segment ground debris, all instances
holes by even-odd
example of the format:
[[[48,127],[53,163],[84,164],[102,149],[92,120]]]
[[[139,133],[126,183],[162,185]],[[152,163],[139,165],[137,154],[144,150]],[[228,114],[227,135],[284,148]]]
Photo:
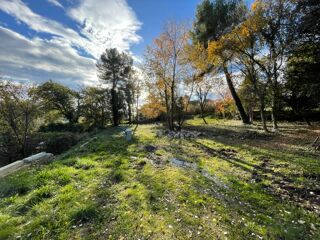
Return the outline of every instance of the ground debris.
[[[289,201],[296,205],[304,208],[317,214],[320,214],[320,185],[315,184],[312,189],[304,187],[295,186],[293,180],[289,177],[278,173],[274,171],[272,167],[274,166],[268,156],[264,156],[259,159],[263,161],[260,164],[254,167],[254,171],[252,173],[252,178],[251,182],[259,183],[265,180],[270,180],[271,183],[263,187],[273,195],[278,197],[284,201]],[[318,179],[318,176],[310,176],[316,179]],[[303,176],[308,176],[307,174],[303,174]]]
[[[203,136],[205,136],[205,133],[197,131],[186,130],[176,131],[163,130],[159,130],[156,132],[156,136],[159,137],[161,137],[166,136],[170,138],[180,139],[184,139],[197,138]]]

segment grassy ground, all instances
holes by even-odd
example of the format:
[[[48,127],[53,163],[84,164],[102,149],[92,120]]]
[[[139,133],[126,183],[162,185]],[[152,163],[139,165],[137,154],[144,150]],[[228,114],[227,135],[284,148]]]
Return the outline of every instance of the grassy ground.
[[[4,179],[0,179],[0,239],[204,239],[320,239],[320,211],[319,207],[320,183],[320,156],[309,147],[315,136],[320,134],[320,126],[309,128],[304,125],[281,123],[281,134],[265,134],[259,130],[259,125],[245,126],[236,121],[220,121],[209,119],[209,125],[203,125],[200,119],[187,121],[187,128],[205,132],[205,136],[194,139],[170,139],[166,137],[156,137],[157,125],[141,125],[136,129],[134,140],[129,143],[125,142],[120,129],[107,129],[97,134],[95,139],[83,148],[77,146],[48,165],[29,168]],[[174,157],[185,164],[181,166],[172,163]]]

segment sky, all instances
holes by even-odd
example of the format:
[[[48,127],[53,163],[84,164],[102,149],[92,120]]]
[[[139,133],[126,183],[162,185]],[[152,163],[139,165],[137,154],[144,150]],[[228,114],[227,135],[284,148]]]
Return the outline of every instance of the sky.
[[[144,50],[161,32],[165,23],[169,21],[183,21],[191,24],[195,13],[196,7],[202,0],[0,0],[0,76],[7,80],[31,83],[40,83],[50,79],[73,88],[77,88],[89,85],[93,86],[99,83],[96,72],[95,62],[106,48],[116,48],[131,54],[136,64],[143,59]],[[246,4],[250,4],[250,0]]]

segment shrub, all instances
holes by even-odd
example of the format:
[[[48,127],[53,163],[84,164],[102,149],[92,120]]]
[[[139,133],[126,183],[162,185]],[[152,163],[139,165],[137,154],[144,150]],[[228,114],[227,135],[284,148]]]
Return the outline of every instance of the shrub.
[[[0,167],[6,165],[15,161],[22,158],[22,155],[17,141],[12,135],[10,132],[6,132],[4,133],[0,133]]]
[[[65,133],[54,134],[45,141],[44,147],[46,152],[49,152],[55,154],[59,154],[67,150],[79,142],[82,137],[81,135],[72,133],[64,132]]]
[[[39,132],[67,132],[80,133],[85,131],[86,130],[84,125],[82,124],[63,123],[50,123],[47,125],[43,125],[39,128]]]

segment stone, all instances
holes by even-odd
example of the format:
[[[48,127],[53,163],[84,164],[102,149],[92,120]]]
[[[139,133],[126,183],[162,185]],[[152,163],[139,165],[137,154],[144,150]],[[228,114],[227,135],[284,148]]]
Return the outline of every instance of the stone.
[[[166,136],[170,138],[181,139],[197,138],[201,136],[204,136],[204,133],[203,133],[196,131],[183,130],[179,131],[172,131],[164,130],[160,130],[156,132],[156,136],[159,137],[161,137]]]
[[[24,159],[23,158],[23,162],[27,164],[34,163],[44,163],[48,162],[53,159],[53,156],[55,156],[51,153],[42,152],[31,156]]]
[[[131,141],[132,139],[132,130],[130,129],[126,129],[124,132],[124,136],[126,140],[127,141]]]
[[[5,166],[1,168],[0,169],[0,177],[4,177],[14,172],[15,172],[23,167],[24,167],[24,161],[20,161],[22,160],[18,161],[17,161]]]
[[[28,166],[30,164],[46,163],[47,162],[51,160],[52,160],[54,155],[50,153],[41,152],[41,153],[36,154],[22,160],[17,161],[5,166],[1,168],[0,169],[0,177],[4,177],[23,168],[24,167]]]
[[[157,147],[151,145],[148,145],[144,146],[144,149],[148,152],[155,152],[157,149]]]

